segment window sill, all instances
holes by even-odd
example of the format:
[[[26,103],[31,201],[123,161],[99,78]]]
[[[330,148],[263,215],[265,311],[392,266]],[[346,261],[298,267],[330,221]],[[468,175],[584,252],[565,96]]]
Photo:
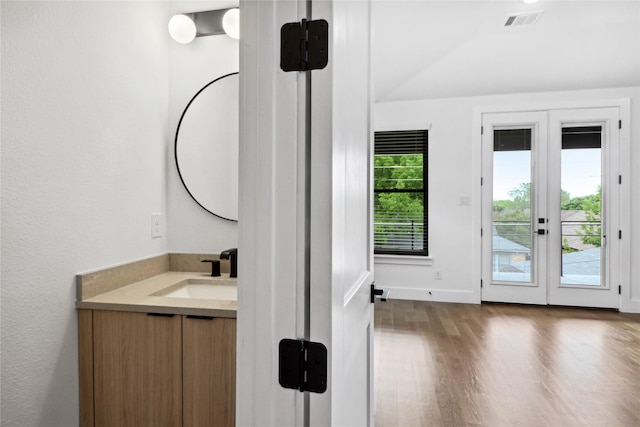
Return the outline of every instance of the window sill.
[[[433,264],[433,259],[432,257],[404,255],[376,254],[378,255],[374,255],[374,263],[379,264],[409,265],[429,266]]]

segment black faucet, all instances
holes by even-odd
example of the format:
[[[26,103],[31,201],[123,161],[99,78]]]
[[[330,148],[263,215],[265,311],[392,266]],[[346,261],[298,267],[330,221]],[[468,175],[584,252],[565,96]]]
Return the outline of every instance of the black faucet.
[[[220,259],[230,259],[230,278],[237,278],[237,248],[233,248],[224,251],[220,253]]]

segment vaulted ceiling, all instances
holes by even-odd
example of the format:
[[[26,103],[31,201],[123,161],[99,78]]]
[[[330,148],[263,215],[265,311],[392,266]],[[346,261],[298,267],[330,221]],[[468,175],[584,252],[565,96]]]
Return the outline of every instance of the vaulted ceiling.
[[[428,0],[374,0],[372,4],[373,36],[372,50],[376,102],[516,93],[632,86],[640,86],[640,0],[612,1],[585,1],[581,0],[545,1],[527,4],[519,0],[432,1]],[[535,24],[504,27],[509,14],[544,11]]]

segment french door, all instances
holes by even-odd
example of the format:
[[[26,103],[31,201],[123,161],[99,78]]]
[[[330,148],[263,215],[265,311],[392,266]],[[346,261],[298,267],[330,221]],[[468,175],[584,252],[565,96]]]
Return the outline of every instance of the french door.
[[[483,133],[482,138],[482,300],[487,301],[615,308],[619,308],[619,244],[618,240],[620,195],[619,186],[619,108],[586,109],[484,114],[482,118]]]

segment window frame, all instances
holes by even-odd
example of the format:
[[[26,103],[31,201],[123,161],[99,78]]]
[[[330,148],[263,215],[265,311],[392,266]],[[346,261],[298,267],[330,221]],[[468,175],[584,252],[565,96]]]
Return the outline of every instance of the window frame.
[[[429,257],[428,232],[428,158],[428,151],[429,133],[428,129],[417,129],[413,130],[402,130],[380,131],[374,132],[374,170],[375,172],[375,157],[383,153],[378,154],[376,141],[378,135],[383,134],[387,135],[392,134],[421,133],[424,135],[423,140],[422,162],[422,189],[376,189],[375,176],[374,172],[373,190],[374,199],[377,194],[391,194],[395,193],[404,194],[408,193],[412,194],[419,193],[423,195],[423,211],[422,215],[423,225],[422,239],[423,243],[423,248],[410,250],[404,249],[394,249],[377,247],[375,244],[375,202],[374,205],[374,228],[373,232],[374,236],[374,255],[385,255],[406,256]],[[408,152],[404,154],[416,154]],[[401,151],[396,154],[403,154]]]

